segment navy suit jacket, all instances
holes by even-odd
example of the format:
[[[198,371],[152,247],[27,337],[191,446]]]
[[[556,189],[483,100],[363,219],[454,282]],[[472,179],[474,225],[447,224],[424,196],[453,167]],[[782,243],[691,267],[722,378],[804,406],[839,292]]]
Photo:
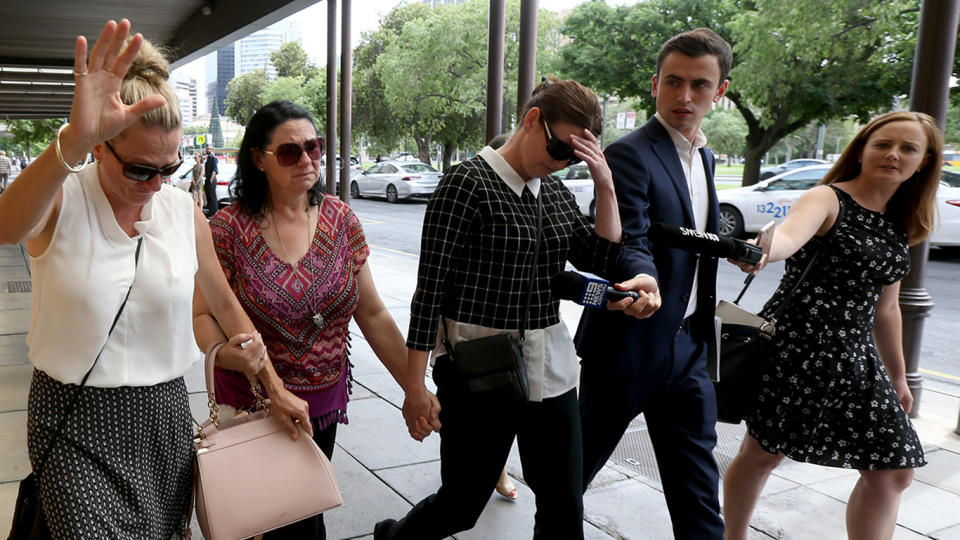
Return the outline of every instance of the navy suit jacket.
[[[607,276],[619,282],[645,272],[657,279],[662,300],[661,308],[649,318],[642,320],[604,309],[584,309],[575,338],[578,353],[585,365],[607,368],[616,374],[658,380],[669,372],[672,359],[671,346],[685,312],[694,278],[698,280],[697,307],[691,327],[693,336],[706,342],[711,351],[716,348],[713,318],[716,302],[717,259],[671,248],[653,242],[646,236],[651,223],[661,222],[691,228],[695,226],[688,188],[676,148],[668,132],[656,118],[652,118],[643,127],[611,143],[604,152],[613,175],[624,235],[624,246],[620,264],[620,276]],[[713,154],[701,148],[709,193],[706,231],[717,232],[718,203],[713,182],[715,166]],[[700,263],[698,275],[694,276],[698,257]]]

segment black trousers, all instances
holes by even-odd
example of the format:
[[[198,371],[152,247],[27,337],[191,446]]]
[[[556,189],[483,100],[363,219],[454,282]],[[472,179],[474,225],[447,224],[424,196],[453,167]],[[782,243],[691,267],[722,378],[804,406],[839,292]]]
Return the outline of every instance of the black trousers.
[[[301,539],[326,540],[326,535],[323,514],[319,514],[263,534],[263,540]],[[317,419],[313,418],[312,422],[314,431],[314,440],[328,459],[332,459],[338,423],[334,422],[322,430],[318,429]]]
[[[576,390],[538,402],[512,403],[503,398],[481,397],[444,384],[435,367],[434,377],[438,385],[438,397],[441,403],[441,487],[436,493],[423,499],[403,518],[384,531],[384,538],[418,540],[440,539],[474,527],[494,489],[515,437],[517,438],[524,479],[535,494],[536,509],[534,539],[583,539],[583,527],[581,435]]]
[[[693,338],[686,328],[673,337],[672,357],[665,375],[656,380],[651,377],[619,377],[601,363],[583,359],[581,372],[580,405],[583,435],[584,469],[584,490],[613,453],[630,423],[638,414],[644,413],[655,454],[675,539],[722,539],[724,530],[718,497],[719,469],[711,452],[716,444],[716,406],[714,390],[706,370],[706,343]],[[640,362],[659,360],[643,358],[641,353]]]
[[[216,193],[216,181],[207,178],[204,183],[204,188],[207,207],[207,217],[212,217],[219,209],[219,205]]]

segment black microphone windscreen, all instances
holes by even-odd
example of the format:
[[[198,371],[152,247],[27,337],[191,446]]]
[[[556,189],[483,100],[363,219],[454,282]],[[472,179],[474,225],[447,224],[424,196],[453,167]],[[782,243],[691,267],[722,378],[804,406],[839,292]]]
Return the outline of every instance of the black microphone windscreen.
[[[561,299],[578,301],[582,297],[584,286],[584,277],[575,272],[567,271],[556,273],[551,279],[551,291],[554,296]]]

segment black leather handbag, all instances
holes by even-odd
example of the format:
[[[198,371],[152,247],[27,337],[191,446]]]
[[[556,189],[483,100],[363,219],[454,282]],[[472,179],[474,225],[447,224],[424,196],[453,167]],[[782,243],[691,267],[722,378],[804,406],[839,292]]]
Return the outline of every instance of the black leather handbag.
[[[738,424],[743,420],[747,412],[754,404],[759,392],[761,367],[769,358],[772,340],[775,335],[777,318],[783,308],[805,278],[820,252],[816,252],[811,257],[796,283],[767,320],[748,313],[746,317],[737,318],[737,322],[721,322],[719,376],[714,383],[716,397],[718,421],[727,423]],[[756,275],[752,274],[747,277],[743,288],[732,305],[736,307]],[[718,314],[726,307],[722,305],[718,307]]]
[[[438,383],[445,382],[460,386],[472,393],[479,394],[499,393],[508,395],[518,402],[528,401],[529,395],[529,384],[521,347],[529,317],[530,304],[539,255],[542,218],[542,200],[538,195],[537,202],[536,240],[532,264],[530,270],[530,282],[526,298],[524,313],[519,331],[520,339],[516,339],[512,334],[504,333],[453,344],[447,338],[446,318],[442,318],[445,334],[441,340],[448,354],[436,357],[434,371],[439,376]]]

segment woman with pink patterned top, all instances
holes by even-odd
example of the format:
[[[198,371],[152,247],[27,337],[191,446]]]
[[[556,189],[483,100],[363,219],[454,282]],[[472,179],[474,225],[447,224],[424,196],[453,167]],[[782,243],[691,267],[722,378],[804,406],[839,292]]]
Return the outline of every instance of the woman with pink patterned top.
[[[347,423],[347,404],[352,380],[348,355],[350,338],[349,323],[353,317],[376,354],[399,383],[407,367],[405,339],[381,300],[373,282],[367,259],[369,252],[359,220],[345,203],[322,192],[318,180],[324,140],[318,136],[310,114],[290,101],[275,101],[260,109],[250,121],[239,151],[234,204],[218,212],[209,222],[221,266],[235,294],[261,334],[274,367],[285,388],[309,403],[311,426],[304,426],[328,457],[332,455],[338,423]],[[256,402],[236,345],[215,350],[217,367],[215,383],[218,400],[239,410],[254,408]],[[216,320],[204,309],[202,298],[194,322],[197,341],[205,351],[226,340]],[[263,537],[326,538],[322,514],[268,533]],[[431,419],[420,418],[426,431],[437,422],[438,401]]]

